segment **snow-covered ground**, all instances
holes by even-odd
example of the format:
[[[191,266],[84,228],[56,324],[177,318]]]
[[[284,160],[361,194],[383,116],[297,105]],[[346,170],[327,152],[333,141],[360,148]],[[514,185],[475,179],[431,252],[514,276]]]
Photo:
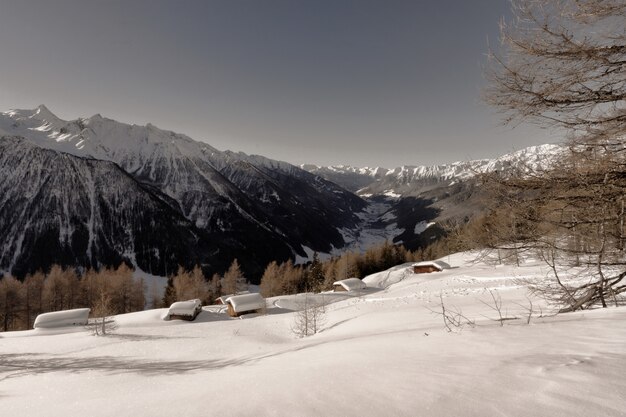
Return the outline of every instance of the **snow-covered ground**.
[[[487,304],[491,298],[489,290],[501,298],[506,315],[522,316],[527,302],[525,288],[518,285],[516,278],[542,279],[546,272],[540,263],[528,262],[518,267],[473,263],[471,254],[460,254],[441,259],[453,267],[440,273],[413,275],[406,264],[365,278],[369,288],[354,296],[346,293],[316,295],[329,303],[322,332],[300,340],[291,333],[295,309],[304,295],[268,299],[268,315],[230,319],[218,307],[206,307],[195,322],[162,321],[163,309],[117,316],[119,327],[114,336],[99,338],[81,330],[59,334],[58,330],[0,333],[0,408],[6,416],[134,416],[212,415],[247,416],[568,416],[625,416],[626,410],[626,311],[624,307],[549,316],[549,309],[538,300],[533,300],[538,317],[540,305],[545,318],[534,317],[528,326],[524,320],[507,321],[503,327],[493,320],[497,315]],[[440,294],[446,307],[457,309],[478,325],[449,333],[444,330],[441,317],[431,311],[440,308]]]

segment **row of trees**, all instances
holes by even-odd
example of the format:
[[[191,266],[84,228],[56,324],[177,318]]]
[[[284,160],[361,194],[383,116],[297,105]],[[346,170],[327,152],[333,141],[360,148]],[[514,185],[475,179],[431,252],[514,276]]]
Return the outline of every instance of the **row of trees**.
[[[248,289],[248,284],[236,258],[223,276],[215,273],[208,281],[198,265],[190,271],[180,267],[175,275],[168,277],[168,284],[162,297],[154,291],[146,304],[144,281],[133,279],[133,271],[124,264],[115,269],[88,270],[81,276],[73,270],[54,265],[47,274],[39,272],[26,276],[22,282],[8,275],[0,280],[0,318],[3,331],[31,329],[36,316],[42,313],[85,307],[92,308],[92,315],[102,317],[142,310],[146,306],[153,308],[166,307],[176,301],[199,299],[205,304],[212,304],[217,297],[228,294],[236,294]],[[331,289],[334,281],[352,277],[362,277],[401,263],[425,259],[424,256],[444,255],[432,247],[412,252],[386,242],[380,246],[372,248],[362,254],[347,252],[323,263],[315,253],[311,264],[295,266],[291,260],[280,264],[273,262],[268,265],[261,280],[261,292],[265,297]]]
[[[248,289],[248,282],[241,269],[237,259],[234,259],[229,268],[222,276],[218,274],[214,274],[211,279],[207,281],[200,267],[196,266],[190,272],[180,267],[175,275],[168,277],[168,283],[161,303],[153,303],[154,308],[161,306],[167,307],[176,301],[199,299],[205,304],[213,304],[215,299],[222,295],[228,295],[240,293]]]
[[[352,277],[361,278],[404,262],[418,261],[443,256],[448,253],[444,248],[451,248],[450,244],[434,244],[414,252],[407,251],[403,246],[397,246],[386,242],[379,246],[371,248],[362,254],[348,251],[339,256],[322,262],[316,252],[311,262],[305,265],[296,265],[290,260],[280,264],[274,261],[268,264],[261,279],[260,286],[261,293],[266,297],[305,292],[316,292],[331,289],[334,281]],[[168,282],[163,299],[150,302],[152,307],[165,307],[176,301],[199,299],[205,304],[212,304],[216,298],[222,295],[236,294],[248,289],[249,284],[241,270],[236,258],[223,276],[215,274],[207,281],[199,265],[190,271],[180,267],[175,275],[169,277]]]
[[[363,254],[348,251],[339,256],[322,262],[315,253],[312,262],[306,265],[294,265],[291,260],[283,263],[272,262],[267,266],[261,279],[260,289],[262,294],[266,297],[312,291],[316,292],[332,289],[333,282],[352,277],[362,278],[366,276],[402,263],[430,259],[423,257],[433,252],[429,248],[412,252],[408,251],[402,246],[397,246],[385,241],[384,244],[369,249]]]
[[[143,280],[135,280],[131,269],[124,264],[115,269],[106,268],[100,271],[88,270],[80,277],[73,269],[64,269],[56,265],[52,266],[48,273],[37,272],[20,281],[8,275],[0,279],[0,318],[3,331],[31,329],[36,316],[42,313],[85,307],[92,308],[92,314],[98,312],[108,315],[125,313],[134,311],[143,310],[145,304]]]
[[[290,260],[283,263],[271,262],[265,269],[260,285],[261,292],[265,297],[331,289],[333,282],[350,277],[363,277],[401,263],[426,259],[433,255],[444,256],[439,247],[432,246],[413,252],[408,251],[402,246],[397,246],[385,241],[383,245],[369,249],[363,254],[349,252],[322,262],[316,252],[311,263],[304,265],[296,265]],[[241,270],[236,258],[223,276],[216,274],[207,280],[199,266],[189,271],[180,267],[175,275],[169,277],[163,300],[151,300],[151,307],[165,307],[176,301],[199,299],[205,304],[212,304],[219,296],[239,293],[248,289],[249,284]]]

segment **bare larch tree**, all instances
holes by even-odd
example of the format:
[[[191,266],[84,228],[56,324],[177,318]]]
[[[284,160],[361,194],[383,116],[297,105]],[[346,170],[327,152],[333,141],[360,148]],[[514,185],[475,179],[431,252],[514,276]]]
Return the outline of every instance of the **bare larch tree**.
[[[493,247],[505,245],[519,249],[536,251],[551,266],[555,280],[551,284],[535,285],[534,290],[559,304],[564,312],[618,301],[618,295],[626,291],[626,255],[624,251],[624,196],[626,189],[626,3],[622,0],[512,0],[513,20],[501,22],[502,52],[490,54],[491,62],[488,72],[490,83],[485,99],[504,114],[506,123],[529,121],[562,131],[567,140],[568,150],[550,169],[539,172],[496,173],[483,177],[484,183],[493,188],[494,204],[482,227],[487,241]]]

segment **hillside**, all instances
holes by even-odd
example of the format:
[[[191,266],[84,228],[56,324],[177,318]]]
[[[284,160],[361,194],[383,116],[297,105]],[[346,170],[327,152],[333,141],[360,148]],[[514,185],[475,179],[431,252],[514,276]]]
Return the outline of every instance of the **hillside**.
[[[403,264],[364,279],[370,288],[359,294],[326,294],[327,317],[320,333],[300,340],[291,332],[295,308],[303,295],[270,298],[268,315],[229,319],[217,306],[205,308],[196,322],[162,321],[163,309],[117,316],[119,328],[115,336],[98,338],[82,331],[61,334],[50,331],[11,332],[0,335],[0,393],[5,414],[59,417],[68,415],[111,416],[160,416],[213,414],[221,410],[233,416],[468,416],[595,416],[618,417],[626,408],[626,346],[625,307],[550,316],[551,309],[534,298],[534,314],[529,325],[525,321],[526,289],[516,283],[515,278],[545,279],[545,267],[531,258],[518,266],[497,266],[475,261],[473,254],[459,254],[443,259],[453,267],[437,274],[415,275]],[[449,333],[444,330],[440,315],[440,295],[448,309],[459,309],[477,325]],[[491,305],[489,290],[501,297],[505,315],[521,317],[500,327]]]

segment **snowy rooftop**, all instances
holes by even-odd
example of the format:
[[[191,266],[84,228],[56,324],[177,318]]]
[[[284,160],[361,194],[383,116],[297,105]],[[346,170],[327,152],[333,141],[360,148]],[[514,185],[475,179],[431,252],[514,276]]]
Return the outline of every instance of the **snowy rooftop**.
[[[263,308],[266,306],[265,300],[260,294],[256,293],[251,293],[247,294],[236,295],[229,297],[226,301],[227,303],[232,305],[233,308],[237,313],[255,310]]]
[[[350,291],[362,289],[364,289],[368,286],[361,279],[357,278],[350,278],[338,281],[337,281],[333,283],[333,286],[341,285],[346,291]]]
[[[197,310],[201,308],[202,302],[198,299],[192,299],[194,300],[181,301],[173,303],[170,307],[168,311],[168,315],[194,315]]]
[[[223,295],[217,298],[215,301],[218,301],[222,303],[222,304],[226,304],[228,298],[232,297],[236,294],[229,294],[227,295]],[[235,295],[239,295],[248,294],[251,292],[247,291],[242,291]]]
[[[83,325],[87,325],[90,308],[79,308],[75,309],[52,312],[41,314],[36,317],[33,328],[54,328],[70,326]]]
[[[439,261],[424,261],[416,263],[411,266],[415,267],[419,267],[432,266],[440,270],[441,271],[445,269],[450,269],[451,267],[450,265],[445,262],[441,261],[437,260]]]

